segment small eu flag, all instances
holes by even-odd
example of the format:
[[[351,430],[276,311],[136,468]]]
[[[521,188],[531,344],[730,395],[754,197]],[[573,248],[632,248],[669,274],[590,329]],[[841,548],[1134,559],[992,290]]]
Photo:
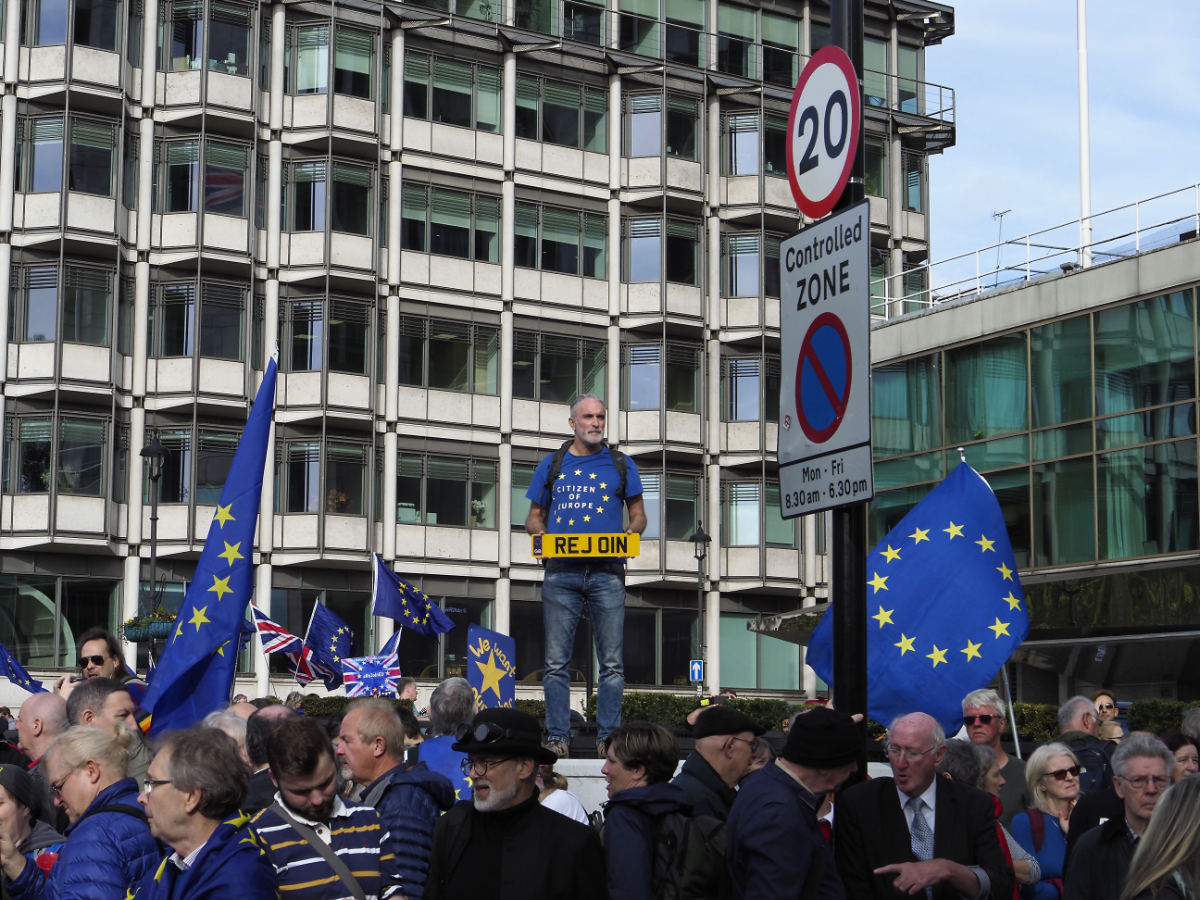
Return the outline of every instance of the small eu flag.
[[[988,483],[966,463],[962,463],[899,522],[867,557],[868,636],[867,641],[868,716],[887,726],[899,715],[921,710],[938,720],[950,734],[961,724],[961,700],[967,693],[986,686],[1028,634],[1029,619],[1001,508]],[[831,610],[826,613],[813,635],[805,660],[823,680],[832,682],[833,643]]]
[[[354,635],[352,629],[324,604],[316,602],[304,642],[311,652],[309,663],[313,671],[320,675],[329,691],[342,684],[342,660],[352,654]]]
[[[6,677],[13,683],[31,693],[45,692],[46,690],[40,681],[33,678],[4,645],[0,643],[0,675]]]
[[[230,697],[242,631],[254,585],[253,548],[275,392],[277,364],[273,357],[269,362],[236,451],[194,574],[141,706],[152,714],[151,735],[194,725],[208,713],[226,704]]]
[[[391,618],[421,634],[431,636],[450,631],[455,626],[442,609],[432,602],[426,594],[400,577],[385,564],[379,555],[374,554],[373,594],[373,615],[382,618]]]

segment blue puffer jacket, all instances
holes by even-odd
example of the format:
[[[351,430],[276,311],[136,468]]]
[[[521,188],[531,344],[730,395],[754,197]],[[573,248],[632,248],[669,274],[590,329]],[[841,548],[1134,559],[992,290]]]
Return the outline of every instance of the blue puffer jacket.
[[[366,790],[363,797],[369,797],[380,782],[386,781],[387,785],[375,807],[384,826],[389,832],[389,849],[395,854],[397,865],[403,880],[405,894],[412,900],[422,899],[428,872],[435,824],[443,811],[448,810],[455,802],[454,789],[446,777],[429,769],[423,762],[406,771],[401,765],[384,774]]]
[[[119,804],[141,809],[137,802],[138,789],[133,778],[125,778],[101,791],[80,818],[66,829],[67,840],[48,876],[35,865],[27,864],[17,879],[7,886],[13,900],[124,900],[128,889],[137,885],[157,866],[162,854],[144,819],[119,811],[91,812],[101,807]]]
[[[656,838],[660,820],[664,815],[675,812],[691,816],[691,807],[684,791],[672,783],[657,783],[619,790],[604,806],[605,819],[602,835],[607,866],[609,896],[623,900],[652,900]]]
[[[132,896],[137,900],[278,900],[276,872],[266,856],[254,831],[248,827],[249,818],[241,813],[218,825],[188,869],[182,872],[167,858],[163,859],[156,870]]]

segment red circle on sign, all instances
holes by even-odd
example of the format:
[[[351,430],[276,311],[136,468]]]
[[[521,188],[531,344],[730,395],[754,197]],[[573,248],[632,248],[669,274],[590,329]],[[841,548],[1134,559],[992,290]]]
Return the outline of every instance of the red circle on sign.
[[[795,395],[798,419],[802,429],[807,438],[814,443],[823,443],[834,435],[842,422],[847,408],[851,385],[851,349],[848,335],[842,321],[834,313],[824,312],[815,318],[806,333],[801,345],[796,371],[795,386]],[[827,366],[813,345],[814,336],[824,328],[832,329],[844,355],[844,372],[841,378],[840,393],[827,370]],[[801,401],[803,378],[806,362],[820,391],[833,410],[832,421],[819,426],[812,424],[810,411],[806,411]]]
[[[841,197],[855,160],[861,124],[861,96],[858,79],[852,62],[842,48],[831,45],[817,51],[803,69],[794,91],[788,115],[786,149],[789,184],[800,212],[813,219],[821,218],[831,211]],[[800,162],[807,165],[811,161],[810,169],[824,163],[825,168],[835,168],[836,177],[813,194],[802,185],[797,167]],[[832,120],[832,107],[840,93],[844,114],[841,145],[836,153],[813,156],[812,151],[828,147],[829,135],[825,133]],[[834,67],[835,90],[826,94],[826,85],[820,85],[805,98],[806,89],[816,73],[829,65]],[[806,147],[798,164],[796,157],[798,117],[815,129],[813,139]]]

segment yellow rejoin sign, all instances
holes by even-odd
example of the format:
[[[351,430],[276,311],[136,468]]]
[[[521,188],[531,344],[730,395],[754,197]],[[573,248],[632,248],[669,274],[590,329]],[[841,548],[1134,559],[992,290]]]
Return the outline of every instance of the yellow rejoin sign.
[[[617,533],[615,534],[577,534],[573,535],[555,534],[531,535],[531,545],[532,555],[536,558],[565,557],[636,557],[640,551],[640,534]]]

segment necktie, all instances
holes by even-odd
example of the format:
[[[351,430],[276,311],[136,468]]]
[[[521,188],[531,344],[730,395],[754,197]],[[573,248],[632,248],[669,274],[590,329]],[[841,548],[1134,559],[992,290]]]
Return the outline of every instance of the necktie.
[[[921,861],[926,861],[933,858],[934,837],[927,820],[924,811],[926,804],[919,796],[908,799],[907,805],[913,813],[913,819],[910,831],[911,845],[914,855]],[[931,900],[932,896],[932,888],[925,888],[924,895]]]
[[[822,834],[828,843],[832,843],[832,827],[830,822],[825,819],[820,819],[817,824]]]

